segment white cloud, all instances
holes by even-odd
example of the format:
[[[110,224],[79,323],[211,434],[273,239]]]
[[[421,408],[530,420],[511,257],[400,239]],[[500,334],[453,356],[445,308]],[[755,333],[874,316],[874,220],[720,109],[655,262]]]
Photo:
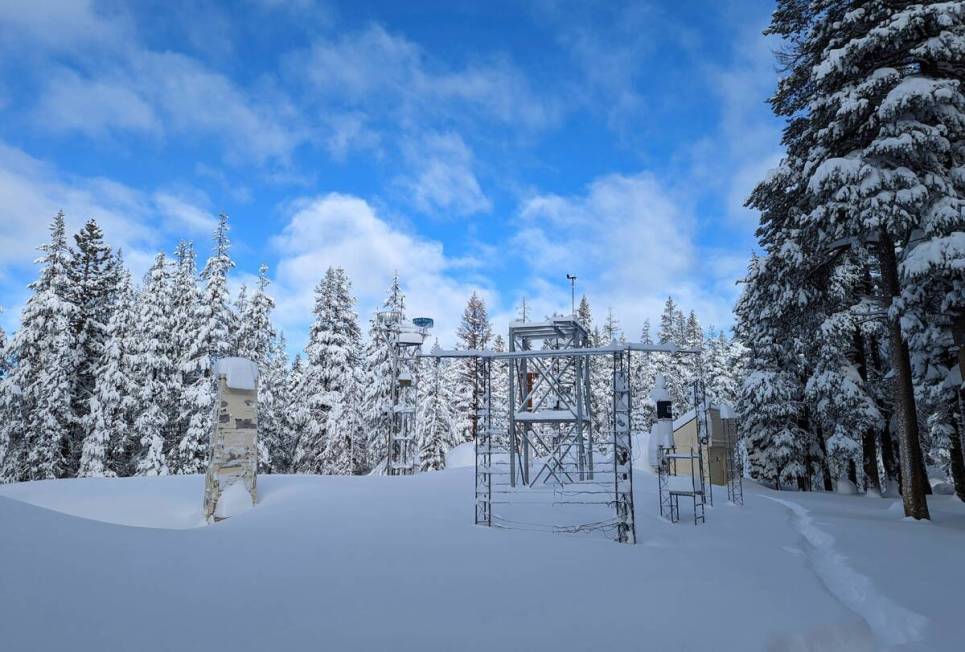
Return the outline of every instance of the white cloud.
[[[379,25],[372,25],[364,30],[316,40],[308,49],[288,56],[286,68],[294,79],[306,81],[316,100],[328,111],[363,111],[373,120],[387,121],[405,130],[419,132],[435,120],[464,121],[471,119],[489,120],[516,130],[540,130],[558,123],[562,111],[560,103],[535,92],[524,74],[506,58],[497,57],[472,62],[460,68],[449,67],[432,57],[417,44],[402,35],[394,34]]]
[[[109,13],[97,11],[91,3],[81,0],[57,0],[42,3],[17,1],[0,3],[0,49],[6,61],[36,76],[40,91],[31,115],[36,126],[55,133],[78,133],[94,138],[115,134],[137,134],[157,138],[190,136],[212,138],[224,148],[231,162],[288,163],[294,149],[308,138],[297,113],[286,96],[267,87],[259,87],[257,95],[197,59],[177,52],[152,50],[139,41],[133,20],[120,8]]]
[[[91,0],[46,0],[40,3],[33,0],[4,0],[0,5],[0,35],[9,43],[31,44],[35,49],[39,46],[60,52],[68,51],[84,47],[106,48],[114,46],[127,39],[132,31],[132,26],[126,15],[116,10],[110,16],[96,11]]]
[[[161,53],[134,49],[116,63],[101,67],[88,74],[65,68],[56,69],[47,79],[36,108],[35,121],[39,127],[56,132],[78,132],[91,136],[123,131],[158,136],[192,135],[211,136],[223,144],[230,159],[237,161],[250,160],[259,163],[273,160],[285,163],[304,135],[281,119],[289,110],[284,98],[275,98],[271,105],[257,102],[229,79],[187,56],[171,52]]]
[[[47,229],[53,216],[60,210],[64,210],[69,230],[74,232],[88,219],[94,218],[102,228],[109,243],[123,249],[126,261],[138,277],[146,270],[155,252],[164,244],[166,235],[183,233],[185,229],[211,232],[205,227],[214,223],[205,219],[205,211],[182,193],[167,190],[148,194],[105,178],[77,177],[64,174],[54,166],[34,158],[19,150],[0,142],[0,195],[4,199],[0,206],[0,279],[15,270],[25,271],[36,256],[36,247],[47,240]]]
[[[444,345],[452,343],[459,316],[469,295],[475,290],[492,300],[492,292],[458,279],[453,273],[457,267],[445,254],[442,244],[405,231],[382,219],[368,202],[358,197],[333,193],[323,196],[299,200],[292,205],[289,222],[272,243],[280,258],[275,274],[274,292],[278,300],[277,319],[290,337],[289,343],[294,349],[303,346],[311,316],[314,288],[329,266],[342,266],[351,278],[361,320],[364,325],[383,300],[393,274],[399,273],[406,296],[410,316],[425,315],[436,318],[436,333]]]
[[[457,133],[432,133],[406,145],[404,149],[407,166],[411,171],[410,176],[401,178],[397,181],[406,191],[415,207],[425,213],[438,215],[454,214],[458,216],[466,216],[478,213],[485,213],[491,211],[491,203],[483,192],[473,169],[473,155],[469,148]]]
[[[594,181],[583,196],[538,195],[529,199],[522,206],[517,234],[512,241],[516,255],[530,266],[534,276],[521,292],[527,294],[538,316],[569,311],[569,292],[564,276],[569,272],[578,275],[578,294],[587,294],[599,321],[611,306],[629,338],[636,339],[645,318],[656,319],[668,294],[686,308],[693,308],[705,323],[730,324],[730,311],[735,293],[721,290],[731,282],[732,266],[721,265],[714,269],[707,261],[712,254],[697,245],[697,227],[685,198],[670,194],[652,174],[642,173],[634,176],[610,175]]]

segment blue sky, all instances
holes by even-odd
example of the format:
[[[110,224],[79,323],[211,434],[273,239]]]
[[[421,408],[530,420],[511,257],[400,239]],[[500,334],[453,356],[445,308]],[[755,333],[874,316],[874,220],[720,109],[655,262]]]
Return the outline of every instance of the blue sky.
[[[765,1],[715,2],[333,2],[258,0],[231,3],[127,2],[7,0],[0,4],[0,301],[7,309],[0,322],[11,331],[35,269],[31,263],[52,214],[63,208],[72,227],[94,216],[140,275],[157,250],[171,251],[179,238],[193,239],[205,258],[216,213],[231,215],[238,283],[249,281],[262,261],[270,266],[279,322],[295,347],[304,344],[314,285],[329,265],[343,265],[352,277],[363,317],[379,302],[394,270],[401,274],[412,312],[435,316],[442,339],[449,340],[466,299],[474,289],[484,295],[500,332],[524,296],[539,316],[569,308],[565,273],[574,273],[600,319],[610,306],[630,337],[636,338],[644,318],[657,316],[668,293],[698,312],[706,325],[729,326],[738,279],[754,246],[755,216],[741,206],[752,185],[779,160],[779,125],[764,102],[776,83],[771,42],[760,35],[773,4]]]

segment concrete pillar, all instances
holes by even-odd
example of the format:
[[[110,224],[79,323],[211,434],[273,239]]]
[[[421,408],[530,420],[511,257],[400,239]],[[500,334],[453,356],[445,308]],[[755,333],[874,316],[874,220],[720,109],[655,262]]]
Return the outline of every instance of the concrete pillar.
[[[215,421],[211,436],[209,464],[206,478],[204,504],[205,517],[209,523],[222,520],[251,507],[257,502],[256,479],[258,459],[257,442],[257,364],[244,358],[222,358],[216,362],[214,372],[217,385]]]

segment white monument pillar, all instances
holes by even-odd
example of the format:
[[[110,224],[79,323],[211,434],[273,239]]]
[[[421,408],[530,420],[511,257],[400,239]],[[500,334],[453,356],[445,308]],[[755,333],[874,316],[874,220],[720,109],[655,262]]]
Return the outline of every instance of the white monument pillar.
[[[209,523],[227,518],[254,505],[256,501],[256,479],[258,459],[257,442],[257,386],[258,368],[254,362],[241,358],[222,358],[215,362],[214,374],[217,385],[215,421],[211,435],[209,464],[206,478],[204,504],[205,517]]]

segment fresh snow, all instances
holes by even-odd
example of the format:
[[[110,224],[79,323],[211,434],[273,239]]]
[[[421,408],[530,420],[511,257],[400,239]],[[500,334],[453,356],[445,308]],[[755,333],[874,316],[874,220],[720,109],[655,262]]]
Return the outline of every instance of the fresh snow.
[[[252,500],[247,488],[243,481],[235,481],[226,488],[219,498],[215,514],[216,518],[228,518],[236,516],[252,508]]]
[[[473,526],[473,468],[460,468],[470,456],[471,444],[450,451],[450,469],[408,477],[364,476],[260,476],[258,503],[252,510],[203,528],[201,475],[44,481],[0,486],[0,633],[3,650],[201,650],[329,649],[334,650],[596,650],[600,649],[875,650],[901,643],[901,650],[958,650],[961,644],[961,615],[956,590],[965,583],[965,567],[957,561],[965,544],[965,507],[952,496],[931,496],[932,523],[905,522],[897,500],[819,493],[778,493],[747,482],[743,509],[719,501],[704,525],[672,524],[658,516],[656,477],[639,467],[634,474],[638,544],[630,547],[587,535],[561,535]]]
[[[256,363],[248,359],[237,357],[218,358],[215,364],[215,376],[225,376],[225,382],[228,388],[240,390],[254,391],[257,385],[258,367]]]

